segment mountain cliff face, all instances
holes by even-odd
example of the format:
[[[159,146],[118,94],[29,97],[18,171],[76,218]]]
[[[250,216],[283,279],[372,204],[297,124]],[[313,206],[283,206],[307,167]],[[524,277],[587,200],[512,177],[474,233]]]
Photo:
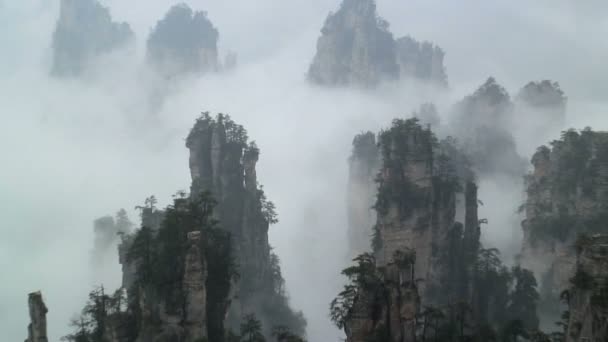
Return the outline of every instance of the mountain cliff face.
[[[477,188],[466,158],[458,149],[454,141],[449,139],[439,142],[431,131],[422,127],[416,119],[406,120],[395,120],[391,128],[380,133],[377,146],[374,135],[370,132],[359,135],[355,138],[350,162],[349,199],[349,233],[351,237],[351,254],[355,255],[369,250],[370,236],[374,235],[372,245],[378,265],[389,263],[394,253],[404,249],[416,250],[415,274],[425,281],[417,287],[424,304],[445,304],[450,296],[469,295],[463,282],[469,282],[479,243],[479,230],[477,214]],[[459,281],[447,281],[460,270]],[[445,290],[454,284],[454,293]],[[458,266],[449,262],[461,262]],[[465,221],[456,222],[457,217]],[[369,224],[375,217],[375,223]]]
[[[571,287],[565,294],[569,307],[569,319],[565,341],[569,342],[588,341],[605,341],[608,337],[608,235],[593,235],[583,237],[577,241],[577,257],[575,274],[571,281]]]
[[[108,9],[104,7],[96,0],[61,0],[60,13],[53,36],[53,61],[51,73],[56,76],[63,77],[70,77],[77,76],[83,73],[88,65],[97,57],[106,54],[124,46],[134,39],[134,35],[128,23],[121,23],[113,22]]]
[[[428,128],[423,128],[416,119],[404,120],[396,119],[390,128],[378,134],[377,148],[373,150],[373,134],[367,133],[356,136],[352,160],[356,159],[359,164],[351,164],[351,183],[353,170],[365,176],[356,178],[360,183],[369,180],[369,167],[379,160],[375,203],[376,221],[372,243],[373,253],[363,253],[354,259],[355,265],[342,271],[350,280],[331,305],[331,318],[337,326],[345,331],[348,341],[411,341],[432,339],[438,341],[461,340],[483,341],[512,340],[538,330],[539,320],[536,312],[538,299],[537,283],[532,271],[518,266],[508,268],[501,263],[498,250],[480,246],[480,225],[485,222],[478,218],[477,184],[468,159],[453,138],[447,138],[440,142]],[[352,220],[358,218],[369,219],[367,208],[350,200],[349,212]],[[363,158],[367,153],[379,152],[378,158]],[[349,228],[364,229],[351,223]]]
[[[118,248],[123,271],[123,287],[111,295],[106,294],[103,286],[93,291],[79,319],[74,322],[75,332],[65,337],[69,341],[137,342],[192,342],[211,341],[218,342],[239,340],[238,334],[258,336],[262,342],[273,334],[288,341],[302,341],[298,336],[304,335],[306,323],[301,313],[294,312],[289,306],[278,258],[272,251],[268,241],[269,225],[277,222],[274,206],[266,197],[257,180],[255,167],[259,156],[259,149],[253,143],[249,143],[245,129],[223,114],[213,118],[206,112],[197,121],[187,139],[187,146],[190,150],[190,168],[192,176],[191,193],[179,192],[174,197],[173,204],[161,210],[156,207],[156,199],[150,196],[140,208],[142,227],[133,234],[121,234],[122,240]],[[103,231],[117,228],[111,219],[105,218],[98,222]]]
[[[417,287],[423,304],[442,305],[457,299],[471,298],[472,274],[477,255],[480,234],[477,216],[477,191],[472,172],[468,169],[465,160],[451,141],[438,142],[431,131],[423,128],[414,120],[395,120],[391,128],[379,134],[379,142],[382,158],[382,165],[378,178],[378,193],[376,202],[377,222],[375,227],[374,250],[379,265],[390,263],[394,254],[404,248],[415,250],[415,275],[424,281]],[[464,223],[456,222],[456,216],[464,218]]]
[[[233,122],[229,117],[220,115],[215,119],[204,113],[192,130],[187,140],[187,146],[190,150],[190,167],[192,179],[191,194],[209,191],[218,202],[215,215],[223,228],[231,234],[234,248],[234,255],[239,268],[239,279],[234,285],[233,301],[230,307],[228,321],[233,328],[244,315],[253,313],[258,317],[265,327],[284,326],[297,334],[304,335],[305,321],[300,313],[296,313],[289,307],[281,274],[278,257],[272,253],[268,240],[269,225],[277,222],[274,206],[266,197],[257,180],[255,167],[259,157],[259,149],[252,143],[248,143],[247,133],[243,127]]]
[[[331,303],[331,317],[337,325],[345,331],[348,342],[384,341],[397,341],[412,342],[416,341],[417,317],[420,306],[420,299],[418,295],[414,273],[415,252],[409,250],[396,252],[390,262],[385,267],[378,267],[375,258],[370,254],[363,254],[354,259],[356,265],[343,271],[350,281],[338,298]]]
[[[48,311],[40,292],[36,292],[34,293],[30,293],[28,297],[28,303],[30,319],[30,323],[28,326],[28,336],[25,342],[48,342],[47,333],[47,326],[46,315]]]
[[[541,146],[531,160],[535,170],[527,176],[527,200],[524,206],[526,217],[522,224],[524,235],[523,245],[520,260],[523,265],[533,270],[541,277],[542,289],[541,293],[547,302],[556,302],[560,292],[568,287],[568,280],[574,273],[576,262],[576,253],[573,247],[578,235],[584,233],[603,233],[607,230],[603,223],[608,215],[607,197],[608,157],[608,134],[589,130],[578,131],[570,130],[562,133],[562,139],[551,142],[551,147]],[[555,305],[548,305],[548,310],[556,311]]]
[[[156,26],[150,34],[147,43],[147,60],[154,68],[167,77],[171,77],[187,73],[198,73],[218,70],[218,53],[217,44],[219,37],[219,33],[208,18],[206,12],[195,12],[185,4],[179,4],[172,7],[165,16]]]
[[[375,212],[373,208],[377,192],[377,187],[375,181],[380,165],[380,158],[379,151],[377,146],[375,134],[371,132],[368,132],[357,135],[354,139],[352,152],[349,163],[348,200],[347,206],[348,214],[349,252],[350,259],[362,253],[369,251],[372,232],[372,228],[375,224],[376,216]]]
[[[329,15],[321,32],[322,34],[317,43],[317,51],[309,70],[308,77],[314,83],[331,86],[344,86],[349,85],[367,87],[372,87],[383,81],[410,78],[434,82],[444,86],[447,82],[443,65],[444,53],[438,48],[429,43],[420,43],[407,36],[396,41],[388,29],[389,24],[377,15],[375,0],[344,0],[338,11]]]

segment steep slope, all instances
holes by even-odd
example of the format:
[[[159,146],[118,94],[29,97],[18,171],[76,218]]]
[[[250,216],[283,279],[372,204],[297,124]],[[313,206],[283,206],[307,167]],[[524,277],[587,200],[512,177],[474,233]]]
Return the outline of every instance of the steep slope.
[[[61,0],[60,13],[53,36],[52,46],[53,50],[53,62],[51,72],[54,76],[63,77],[71,77],[81,75],[89,64],[97,57],[109,53],[126,45],[135,37],[128,23],[113,22],[108,8],[104,7],[96,0]]]

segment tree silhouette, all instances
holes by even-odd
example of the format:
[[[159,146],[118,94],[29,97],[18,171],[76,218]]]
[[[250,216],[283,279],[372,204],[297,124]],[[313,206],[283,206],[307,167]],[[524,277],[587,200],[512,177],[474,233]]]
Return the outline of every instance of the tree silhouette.
[[[292,333],[287,327],[281,326],[280,327],[276,327],[274,328],[272,333],[273,337],[275,337],[277,342],[305,342],[305,340],[298,336]]]
[[[241,342],[265,342],[265,339],[262,333],[262,325],[260,321],[256,318],[254,314],[250,314],[245,316],[241,325],[240,330],[241,338]]]
[[[511,320],[521,320],[525,328],[529,330],[534,330],[538,329],[539,321],[536,311],[536,306],[540,297],[537,288],[537,283],[533,273],[526,269],[517,266],[512,268],[512,273],[514,281],[514,288],[510,296],[510,302],[507,311]]]

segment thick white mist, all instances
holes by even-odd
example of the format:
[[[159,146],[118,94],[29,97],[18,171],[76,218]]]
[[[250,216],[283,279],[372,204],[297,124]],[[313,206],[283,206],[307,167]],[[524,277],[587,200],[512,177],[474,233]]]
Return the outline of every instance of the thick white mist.
[[[0,294],[0,332],[3,340],[17,341],[26,337],[28,292],[42,290],[49,309],[49,332],[52,342],[68,332],[67,321],[82,308],[87,292],[102,281],[109,289],[120,284],[120,265],[101,271],[89,269],[93,219],[125,207],[134,219],[133,207],[154,193],[164,206],[175,191],[189,188],[188,157],[183,141],[200,110],[230,113],[236,122],[243,124],[262,150],[257,176],[278,208],[280,223],[271,228],[271,241],[280,257],[294,308],[303,310],[309,322],[309,341],[337,341],[341,335],[327,317],[329,303],[344,281],[338,276],[346,253],[346,198],[347,160],[353,135],[364,130],[378,131],[395,117],[407,115],[421,103],[434,98],[432,91],[415,91],[407,85],[388,86],[371,92],[320,89],[306,84],[304,74],[313,55],[317,34],[329,10],[337,9],[338,1],[316,0],[242,2],[234,0],[188,1],[195,9],[205,9],[221,33],[221,49],[239,51],[241,65],[232,73],[186,81],[174,88],[161,109],[150,107],[150,90],[156,86],[140,62],[148,30],[175,1],[106,0],[116,19],[130,22],[138,35],[137,49],[101,60],[84,81],[59,81],[48,79],[50,37],[57,14],[58,2],[45,0],[0,1],[0,21],[5,24],[0,33],[0,160],[0,266],[4,273]],[[434,0],[378,0],[378,11],[390,21],[396,36],[412,33],[418,39],[431,39],[446,49],[452,101],[470,92],[492,74],[513,92],[530,80],[548,78],[559,81],[570,99],[568,126],[606,128],[605,68],[601,68],[608,51],[607,44],[588,37],[606,36],[606,25],[593,15],[582,25],[572,25],[594,10],[567,7],[567,0],[534,2],[519,0],[500,5],[476,0],[456,5]],[[519,221],[515,213],[524,188],[504,180],[481,181],[480,198],[485,202],[480,214],[491,222],[483,233],[484,244],[501,247],[506,257],[518,252]],[[440,113],[451,101],[439,100]]]

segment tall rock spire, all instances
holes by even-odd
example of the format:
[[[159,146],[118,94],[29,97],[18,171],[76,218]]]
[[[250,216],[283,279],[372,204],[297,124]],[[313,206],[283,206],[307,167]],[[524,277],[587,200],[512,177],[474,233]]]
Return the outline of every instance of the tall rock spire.
[[[46,315],[48,310],[43,300],[42,295],[40,292],[29,293],[28,300],[30,323],[28,326],[28,337],[24,342],[48,342],[47,331],[47,324]]]

